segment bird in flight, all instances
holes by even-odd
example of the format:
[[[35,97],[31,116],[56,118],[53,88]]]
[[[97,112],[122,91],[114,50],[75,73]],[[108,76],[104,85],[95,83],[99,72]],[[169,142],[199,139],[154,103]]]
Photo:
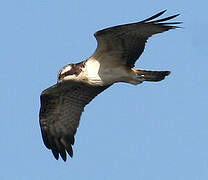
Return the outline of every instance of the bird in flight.
[[[72,145],[74,144],[74,136],[78,127],[81,115],[84,110],[84,108],[93,98],[113,84],[119,82],[123,82],[133,84],[135,85],[143,83],[145,81],[155,82],[160,81],[170,74],[170,71],[153,71],[134,68],[136,60],[140,57],[144,50],[146,41],[154,34],[161,33],[171,29],[180,28],[176,25],[182,22],[165,22],[176,17],[180,14],[178,14],[157,20],[154,20],[167,11],[165,10],[157,14],[140,22],[116,26],[104,29],[97,32],[94,35],[97,41],[97,48],[92,56],[85,60],[75,64],[68,64],[61,69],[58,74],[58,79],[56,84],[46,89],[42,92],[40,97],[41,105],[39,116],[43,141],[46,147],[51,150],[55,158],[58,160],[60,155],[65,162],[67,158],[67,152],[71,158],[73,155]]]

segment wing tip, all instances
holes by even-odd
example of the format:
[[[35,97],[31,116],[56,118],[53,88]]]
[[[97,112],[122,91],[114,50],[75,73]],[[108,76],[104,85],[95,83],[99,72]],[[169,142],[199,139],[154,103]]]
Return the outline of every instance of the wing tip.
[[[52,137],[48,137],[46,132],[41,128],[42,136],[43,141],[45,146],[51,151],[53,155],[56,160],[59,160],[59,154],[65,163],[67,159],[67,154],[68,154],[72,159],[73,155],[73,151],[72,144],[73,146],[75,139],[74,141],[74,136],[65,137],[59,138]],[[66,155],[66,151],[67,153]]]
[[[60,159],[59,158],[59,153],[53,149],[51,149],[52,153],[56,160]]]
[[[140,23],[151,23],[158,24],[158,25],[163,23],[159,23],[162,22],[167,21],[177,17],[182,14],[179,13],[171,16],[168,16],[168,17],[156,20],[154,20],[163,14],[168,10],[166,9],[162,11],[144,20],[139,22]],[[180,24],[183,22],[172,22],[168,23],[164,23],[164,25],[167,24]],[[152,20],[154,21],[151,21]]]
[[[166,9],[162,11],[144,20],[140,21],[140,23],[146,22],[156,18],[160,16],[166,12],[168,10]]]
[[[60,153],[61,156],[64,162],[66,162],[67,158],[65,150],[64,153]]]
[[[167,12],[167,9],[163,10],[156,14],[144,20],[137,22],[140,23],[151,23],[160,25],[164,25],[169,24],[169,25],[180,24],[184,22],[175,22],[165,23],[161,23],[159,22],[163,22],[169,20],[170,20],[179,16],[180,15],[181,15],[180,13],[170,16],[168,16],[168,17],[156,20],[155,19],[162,15],[166,12]],[[94,33],[95,38],[99,36],[109,32],[110,31],[112,27],[109,27],[110,28],[106,28],[98,31]],[[170,26],[168,27],[177,28],[182,28],[179,26]],[[113,26],[113,27],[117,27],[122,26],[127,24],[122,24],[124,25]],[[132,24],[134,24],[133,22]],[[154,21],[151,21],[152,20]]]
[[[62,138],[64,137],[60,138],[57,142],[57,138],[56,141],[55,139],[56,143],[51,143],[53,144],[49,146],[51,151],[52,151],[52,153],[56,160],[60,159],[59,158],[59,154],[60,155],[63,161],[66,162],[67,158],[67,154],[68,154],[72,159],[73,155],[73,152],[72,143],[74,143],[74,138]],[[66,155],[66,151],[67,153]]]

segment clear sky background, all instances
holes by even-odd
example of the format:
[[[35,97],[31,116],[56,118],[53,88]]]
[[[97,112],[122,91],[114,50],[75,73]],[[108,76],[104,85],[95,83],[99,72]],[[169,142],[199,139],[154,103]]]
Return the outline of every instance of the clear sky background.
[[[207,47],[208,37],[207,4],[205,0],[194,1],[182,0],[169,1],[165,0],[149,1],[132,0],[124,1],[113,0],[97,1],[63,0],[59,1],[51,0],[36,0],[32,1],[26,0],[16,1],[7,0],[0,3],[0,21],[1,103],[0,160],[0,180],[33,180],[46,179],[55,180],[59,179],[64,180],[106,180],[115,179],[124,180],[128,179],[135,180],[208,180],[208,174],[208,107],[207,78],[208,54]],[[61,160],[56,161],[50,151],[43,146],[39,125],[39,98],[41,91],[55,83],[59,69],[66,64],[84,60],[92,54],[97,46],[93,33],[103,28],[126,23],[140,21],[157,13],[164,9],[168,10],[163,17],[181,13],[175,20],[184,22],[183,28],[156,35],[149,40],[142,56],[136,64],[138,68],[161,70],[169,70],[173,73],[164,81],[156,83],[144,83],[137,86],[121,83],[114,85],[94,99],[85,109],[76,136],[73,159],[69,158],[66,163]]]

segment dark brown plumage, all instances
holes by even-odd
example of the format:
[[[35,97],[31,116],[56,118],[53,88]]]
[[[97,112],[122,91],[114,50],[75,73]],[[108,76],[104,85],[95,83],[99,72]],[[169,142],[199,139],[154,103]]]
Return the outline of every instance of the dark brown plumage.
[[[96,96],[114,83],[119,82],[125,82],[133,84],[139,84],[145,81],[149,81],[153,82],[160,81],[170,74],[170,71],[153,71],[137,69],[133,68],[136,61],[140,56],[144,50],[147,39],[153,35],[159,33],[172,29],[177,28],[176,24],[180,24],[182,22],[164,22],[178,16],[180,14],[157,20],[153,20],[161,15],[166,11],[163,11],[155,15],[142,21],[135,23],[117,26],[101,30],[95,33],[98,44],[96,50],[92,56],[86,60],[80,63],[72,64],[65,66],[59,71],[57,84],[48,88],[42,92],[40,97],[41,105],[39,117],[43,141],[46,147],[51,150],[55,158],[58,159],[60,155],[65,162],[67,157],[66,152],[72,157],[73,155],[72,145],[74,144],[74,136],[78,127],[81,115],[84,110],[84,107]]]
[[[72,145],[74,144],[74,136],[76,132],[77,127],[78,127],[81,114],[84,110],[85,105],[89,103],[94,97],[110,86],[90,86],[86,84],[74,82],[63,82],[65,83],[60,83],[53,86],[43,91],[40,98],[41,100],[40,119],[40,123],[42,135],[45,146],[49,149],[51,149],[55,158],[58,159],[60,153],[63,160],[66,161],[66,154],[65,149],[72,158],[73,155]]]
[[[135,23],[128,24],[116,26],[104,29],[99,31],[94,34],[98,42],[97,50],[96,51],[93,56],[96,57],[97,55],[98,57],[100,52],[105,52],[106,50],[110,54],[116,58],[121,61],[129,67],[134,67],[134,65],[136,61],[140,56],[143,52],[145,47],[145,44],[148,38],[155,34],[160,33],[167,31],[171,29],[180,28],[177,26],[173,26],[182,22],[173,22],[167,23],[163,22],[174,18],[178,16],[179,14],[175,15],[165,18],[157,20],[151,21],[152,20],[160,16],[167,11],[165,10],[151,17],[139,22]]]

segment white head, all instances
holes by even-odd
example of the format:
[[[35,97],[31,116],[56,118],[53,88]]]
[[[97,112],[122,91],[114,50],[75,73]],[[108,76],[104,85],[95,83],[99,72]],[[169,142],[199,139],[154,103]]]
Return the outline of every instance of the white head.
[[[62,81],[63,80],[76,80],[78,75],[80,74],[82,70],[82,66],[81,63],[77,63],[79,64],[69,64],[65,66],[59,71],[58,76],[58,82]]]

